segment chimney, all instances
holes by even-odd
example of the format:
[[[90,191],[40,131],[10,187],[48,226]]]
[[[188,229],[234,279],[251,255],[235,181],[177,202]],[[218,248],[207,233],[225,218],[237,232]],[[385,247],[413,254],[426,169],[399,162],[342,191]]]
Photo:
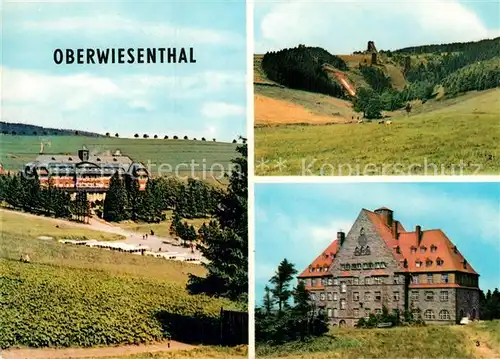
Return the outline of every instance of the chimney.
[[[390,228],[392,228],[393,222],[393,212],[391,209],[384,207],[383,207],[376,209],[374,212],[380,216],[385,224]]]
[[[337,232],[337,240],[340,246],[342,246],[345,240],[345,233],[341,231]]]
[[[84,162],[88,161],[89,157],[89,151],[86,149],[80,149],[82,150],[78,150],[78,156],[81,161]]]
[[[416,229],[415,230],[417,238],[418,245],[420,245],[422,238],[422,234],[421,227],[420,225],[416,225]]]
[[[393,238],[397,240],[399,236],[398,229],[398,221],[394,220],[392,224],[392,230]]]

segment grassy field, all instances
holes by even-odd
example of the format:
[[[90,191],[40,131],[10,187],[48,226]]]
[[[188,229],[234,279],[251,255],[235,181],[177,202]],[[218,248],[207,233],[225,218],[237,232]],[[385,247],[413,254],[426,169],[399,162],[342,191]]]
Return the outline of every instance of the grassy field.
[[[256,351],[258,357],[300,359],[298,358],[325,359],[363,359],[408,358],[417,359],[440,358],[445,359],[471,359],[475,358],[492,359],[500,357],[500,351],[489,350],[482,352],[476,349],[472,334],[477,330],[483,346],[490,346],[493,339],[490,333],[498,330],[500,321],[489,323],[479,323],[465,327],[449,326],[403,327],[388,329],[364,329],[340,328],[332,330],[329,336],[321,337],[305,343],[295,342],[280,346],[257,346]],[[495,336],[498,340],[498,332]]]
[[[180,164],[189,164],[193,161],[200,166],[194,167],[195,173],[199,172],[204,164],[208,171],[211,167],[217,176],[222,166],[227,169],[231,161],[236,155],[236,144],[217,142],[212,142],[210,138],[206,141],[181,140],[145,139],[101,138],[77,136],[46,136],[42,137],[34,136],[17,136],[0,134],[0,141],[0,162],[6,170],[19,170],[26,163],[35,159],[39,152],[41,140],[50,141],[50,146],[45,145],[44,153],[74,153],[84,145],[91,151],[100,152],[109,151],[113,152],[117,149],[121,150],[122,154],[130,156],[133,160],[143,162],[147,167],[150,162],[153,175],[158,173],[158,165],[164,164],[162,175],[175,174],[169,171],[170,166],[172,171]],[[191,171],[191,167],[181,166],[177,170],[184,176],[188,176]]]
[[[56,242],[36,239],[28,228],[24,234],[15,221],[4,220],[0,237],[0,291],[2,299],[0,303],[0,347],[27,346],[31,347],[84,346],[140,343],[161,340],[168,329],[160,318],[166,313],[179,315],[183,318],[216,318],[222,306],[227,309],[244,309],[238,304],[222,299],[215,299],[202,295],[192,296],[185,291],[185,284],[189,273],[203,275],[204,269],[199,266],[104,250],[64,245]],[[30,253],[31,263],[22,263],[18,260],[23,253]]]
[[[392,126],[381,126],[376,122],[361,124],[342,124],[318,126],[295,126],[261,127],[255,130],[255,161],[256,175],[372,175],[477,174],[498,174],[500,170],[499,151],[498,144],[500,140],[500,124],[498,120],[498,108],[500,108],[500,89],[494,89],[478,93],[470,93],[462,97],[439,101],[430,101],[415,108],[415,113],[408,117],[400,112],[395,114]]]
[[[170,237],[170,227],[172,222],[173,210],[169,210],[163,212],[167,215],[167,219],[160,223],[143,223],[139,222],[127,221],[121,222],[117,224],[119,227],[139,233],[149,233],[152,229],[156,235],[166,237]],[[209,224],[210,218],[197,218],[193,219],[182,219],[182,222],[186,222],[190,225],[193,225],[197,230],[205,223]]]
[[[169,352],[162,352],[143,354],[138,354],[115,357],[107,357],[107,359],[185,359],[192,358],[223,359],[244,358],[248,358],[248,350],[246,346],[237,347],[235,348],[213,347],[208,346],[195,349]],[[91,359],[101,359],[99,358],[88,358]]]
[[[28,218],[20,212],[12,212],[2,211],[0,214],[0,227],[3,233],[7,233],[11,236],[19,236],[34,239],[41,236],[51,237],[55,239],[92,239],[106,241],[120,240],[125,239],[122,235],[102,232],[85,228],[77,228],[74,226],[62,224],[58,221],[46,218],[38,218],[32,215]]]

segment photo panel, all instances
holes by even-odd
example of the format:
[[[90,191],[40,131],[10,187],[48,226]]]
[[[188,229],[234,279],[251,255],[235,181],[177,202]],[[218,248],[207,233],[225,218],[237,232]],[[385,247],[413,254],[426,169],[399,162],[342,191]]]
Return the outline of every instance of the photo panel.
[[[496,340],[500,316],[498,310],[500,274],[500,223],[499,218],[500,186],[498,182],[460,182],[394,183],[259,183],[255,185],[255,317],[256,357],[319,358],[404,358],[420,357],[423,351],[442,358],[474,357],[493,358],[500,353]]]
[[[128,358],[248,357],[248,198],[246,5],[245,1],[115,1],[100,2],[8,1],[2,3],[2,109],[0,147],[0,359],[31,358],[107,357]]]
[[[500,6],[499,2],[418,1],[324,1],[256,2],[254,14],[254,62],[255,172],[256,176],[292,176],[479,175],[499,174],[500,169],[498,164],[499,68],[500,41],[498,36]]]

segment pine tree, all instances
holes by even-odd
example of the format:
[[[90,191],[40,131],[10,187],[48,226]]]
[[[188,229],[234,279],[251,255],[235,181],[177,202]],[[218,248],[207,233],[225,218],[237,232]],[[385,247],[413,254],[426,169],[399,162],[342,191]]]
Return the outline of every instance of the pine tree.
[[[266,285],[264,289],[265,291],[265,293],[263,301],[263,306],[266,315],[270,315],[272,311],[273,306],[273,302],[270,290],[270,288]]]
[[[248,231],[247,210],[248,188],[247,145],[237,146],[237,152],[242,155],[232,161],[235,165],[230,177],[228,189],[222,198],[218,208],[214,214],[215,220],[211,221],[203,231],[200,249],[203,255],[209,262],[203,266],[208,270],[205,278],[190,275],[187,288],[192,293],[206,293],[210,295],[227,297],[233,299],[239,299],[245,302],[248,291]]]
[[[269,282],[274,285],[271,289],[272,294],[275,301],[278,305],[278,313],[280,314],[284,308],[288,307],[288,301],[292,294],[290,286],[295,274],[297,274],[297,270],[295,269],[293,264],[291,263],[285,258],[279,265],[277,270]]]
[[[103,210],[103,216],[106,221],[115,222],[125,220],[130,218],[127,212],[127,208],[129,208],[127,194],[123,181],[120,177],[119,173],[115,172],[111,179],[109,188],[104,201]]]

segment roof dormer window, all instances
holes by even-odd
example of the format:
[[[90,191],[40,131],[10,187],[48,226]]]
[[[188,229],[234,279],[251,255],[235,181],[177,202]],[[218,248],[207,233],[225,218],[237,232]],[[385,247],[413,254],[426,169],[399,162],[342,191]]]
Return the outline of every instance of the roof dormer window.
[[[421,253],[425,253],[426,251],[426,247],[420,247],[420,251]]]
[[[432,264],[432,260],[428,259],[426,261],[426,266],[431,266]]]
[[[433,253],[436,252],[437,248],[435,245],[432,245],[430,250],[432,254]]]
[[[421,267],[422,263],[421,261],[417,260],[415,263],[415,265],[417,268]]]
[[[436,263],[438,266],[442,266],[444,263],[444,261],[440,258],[438,257],[436,261]]]
[[[411,249],[411,254],[415,254],[417,249],[415,248],[417,247],[412,246]]]

